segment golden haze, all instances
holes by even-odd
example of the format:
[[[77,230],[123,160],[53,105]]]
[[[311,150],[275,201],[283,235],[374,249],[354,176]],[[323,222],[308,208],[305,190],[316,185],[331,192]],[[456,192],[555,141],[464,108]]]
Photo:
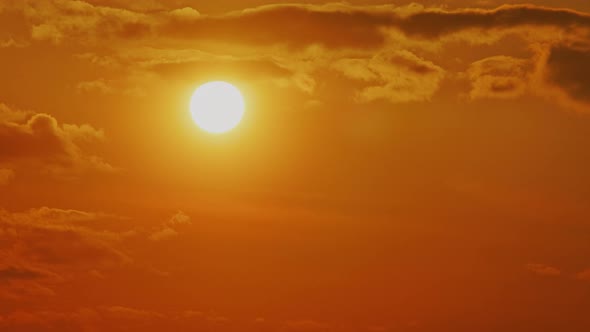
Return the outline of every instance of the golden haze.
[[[590,332],[590,325],[590,1],[531,0],[526,6],[512,0],[398,2],[363,0],[334,3],[309,0],[291,4],[271,0],[223,1],[166,0],[28,0],[0,2],[0,331],[52,331],[385,332]],[[212,81],[228,81],[240,90],[247,108],[238,126],[224,134],[212,135],[196,127],[188,106],[196,87]]]

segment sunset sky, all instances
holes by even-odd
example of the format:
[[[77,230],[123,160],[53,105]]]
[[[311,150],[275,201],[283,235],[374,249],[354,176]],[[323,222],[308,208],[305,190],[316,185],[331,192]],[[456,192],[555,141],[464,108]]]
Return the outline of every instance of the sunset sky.
[[[271,332],[590,332],[590,0],[530,0],[528,5],[512,0],[424,0],[418,3],[371,0],[282,2],[278,0],[84,0],[0,0],[0,331],[99,332],[142,331]],[[188,106],[195,88],[210,81],[228,81],[242,92],[246,110],[238,127],[224,134],[211,134],[196,126]]]

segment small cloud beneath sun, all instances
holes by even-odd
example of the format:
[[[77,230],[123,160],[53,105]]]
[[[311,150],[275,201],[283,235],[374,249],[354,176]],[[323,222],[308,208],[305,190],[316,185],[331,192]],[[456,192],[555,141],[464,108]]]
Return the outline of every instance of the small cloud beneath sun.
[[[153,241],[161,241],[170,239],[179,235],[179,231],[178,229],[184,225],[189,225],[192,223],[191,218],[182,211],[179,211],[171,217],[164,223],[157,228],[149,235],[149,239]]]

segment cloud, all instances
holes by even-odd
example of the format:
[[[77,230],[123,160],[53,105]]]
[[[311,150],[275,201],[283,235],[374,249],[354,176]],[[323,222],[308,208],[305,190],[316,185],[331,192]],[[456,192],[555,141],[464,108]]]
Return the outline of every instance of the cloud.
[[[169,227],[165,227],[155,231],[150,235],[149,239],[153,241],[160,241],[172,238],[178,235],[178,232],[174,229]]]
[[[557,97],[560,102],[566,106],[579,111],[586,112],[590,111],[590,70],[587,65],[590,61],[590,39],[583,45],[560,44],[551,46],[541,50],[541,56],[539,57],[538,72],[541,81],[551,96]]]
[[[18,301],[20,302],[27,301],[41,297],[52,297],[56,295],[55,291],[48,284],[30,280],[20,280],[16,281],[11,281],[7,284],[5,284],[0,289],[0,298],[4,301]]]
[[[118,72],[126,72],[121,77],[119,82],[102,80],[82,82],[78,86],[78,91],[110,93],[121,91],[127,94],[124,86],[134,85],[141,87],[146,87],[148,81],[160,78],[166,80],[192,81],[196,77],[205,73],[221,74],[230,76],[234,79],[251,82],[256,81],[269,82],[281,87],[294,87],[306,93],[312,93],[316,82],[312,77],[312,72],[321,64],[315,59],[312,68],[302,60],[291,54],[227,55],[186,48],[175,48],[131,47],[109,56],[103,56],[91,53],[80,54],[77,57],[99,66],[107,67]]]
[[[30,117],[33,113],[29,111],[18,110],[10,107],[4,103],[0,103],[0,123],[5,122],[18,122],[23,121]]]
[[[558,269],[554,267],[542,264],[530,263],[525,266],[525,268],[533,273],[544,276],[557,276],[561,275],[561,271]]]
[[[285,43],[295,46],[300,46],[318,43],[336,47],[352,45],[369,47],[382,44],[386,37],[380,30],[380,26],[392,22],[392,13],[385,11],[334,4],[318,6],[300,5],[270,5],[219,16],[200,15],[194,8],[185,7],[168,10],[164,9],[145,12],[127,5],[127,9],[104,6],[102,1],[94,1],[95,5],[86,2],[69,0],[56,1],[41,1],[34,6],[26,2],[17,5],[34,24],[31,29],[33,40],[46,40],[58,44],[68,39],[83,43],[91,43],[106,39],[129,40],[139,38],[162,38],[216,40],[228,42],[267,44]],[[302,33],[313,29],[315,33]]]
[[[205,41],[252,46],[284,45],[301,49],[314,45],[322,45],[331,49],[378,49],[400,40],[391,39],[394,30],[414,39],[435,40],[452,35],[462,35],[474,42],[488,43],[507,32],[521,32],[529,38],[547,40],[547,27],[555,32],[549,35],[554,40],[561,39],[564,31],[568,33],[570,39],[590,28],[590,15],[572,10],[550,8],[532,5],[504,5],[494,9],[456,9],[426,8],[420,5],[400,6],[385,5],[375,6],[340,4],[336,3],[320,5],[290,4],[278,4],[261,6],[214,16],[200,14],[196,9],[189,7],[168,7],[146,12],[117,2],[120,8],[108,7],[110,1],[95,1],[91,3],[71,0],[41,1],[34,6],[27,2],[15,5],[33,22],[32,39],[51,40],[58,43],[67,38],[82,43],[102,42],[108,38],[131,43],[140,38],[150,38],[151,42],[164,41],[167,45],[172,41],[182,42],[186,45],[196,45]],[[531,33],[531,27],[536,28],[538,33]]]
[[[0,266],[0,281],[19,280],[28,280],[41,279],[49,277],[55,277],[55,274],[50,272],[41,270],[36,268],[15,266]]]
[[[183,7],[185,8],[176,9],[169,11],[169,15],[175,18],[182,19],[188,19],[186,20],[199,18],[201,14],[195,9],[190,7]]]
[[[55,1],[41,1],[34,7],[29,1],[12,5],[23,13],[31,24],[32,40],[49,40],[55,43],[72,42],[90,46],[107,41],[116,52],[124,53],[144,47],[138,41],[149,39],[152,51],[141,59],[122,54],[92,57],[91,61],[131,68],[137,72],[181,73],[185,70],[198,72],[214,63],[220,68],[228,64],[243,68],[248,66],[253,54],[259,57],[259,72],[274,77],[277,83],[295,87],[308,94],[314,94],[318,79],[314,75],[326,66],[336,69],[350,79],[368,83],[357,94],[357,102],[387,100],[395,103],[428,100],[438,89],[448,70],[426,58],[443,52],[447,43],[461,41],[477,44],[493,44],[510,34],[519,37],[525,47],[533,48],[537,45],[546,50],[543,57],[536,54],[530,59],[515,58],[509,55],[497,55],[474,62],[465,71],[472,84],[469,95],[472,99],[487,98],[516,98],[530,91],[543,96],[548,91],[566,106],[584,111],[590,109],[587,75],[584,70],[589,54],[587,46],[590,40],[590,15],[579,11],[531,5],[504,5],[491,9],[459,8],[455,9],[429,8],[418,5],[401,6],[385,5],[377,6],[336,3],[320,5],[294,4],[274,4],[216,15],[203,15],[182,1],[165,3],[158,1],[139,2],[131,6],[117,0],[91,1],[59,0]],[[79,83],[78,91],[110,93],[117,91],[111,81],[98,79]],[[222,56],[205,56],[197,50],[218,50]],[[302,60],[308,50],[313,48],[321,50]],[[156,51],[168,48],[167,54]],[[536,63],[536,71],[529,68]]]
[[[505,30],[513,28],[540,27],[553,27],[566,30],[575,27],[581,27],[590,28],[590,15],[572,10],[566,9],[557,9],[531,5],[503,5],[494,9],[459,9],[455,10],[429,9],[409,15],[396,21],[398,28],[405,33],[414,37],[431,39],[475,29],[484,30]]]
[[[62,276],[44,268],[27,265],[23,262],[15,263],[2,263],[7,259],[0,253],[0,299],[17,300],[29,299],[39,297],[54,296],[55,292],[50,287],[52,285],[63,281]]]
[[[131,38],[152,37],[227,41],[261,45],[286,44],[298,47],[319,44],[331,47],[373,48],[383,46],[388,37],[387,29],[395,29],[414,38],[434,39],[471,30],[507,30],[515,28],[540,27],[552,27],[565,30],[575,27],[590,28],[590,15],[567,9],[555,9],[532,5],[504,5],[494,9],[460,9],[450,10],[417,6],[358,6],[343,4],[309,5],[299,4],[279,4],[262,6],[217,16],[201,15],[195,9],[188,7],[147,12],[102,6],[95,0],[96,5],[80,1],[59,0],[50,2],[42,1],[43,5],[33,6],[26,3],[21,8],[36,24],[33,28],[33,37],[37,39],[48,39],[58,42],[67,37],[90,40],[99,37]]]
[[[334,62],[332,68],[350,78],[367,82],[369,86],[362,89],[358,95],[358,100],[362,102],[384,99],[393,102],[427,101],[438,90],[440,82],[444,76],[445,72],[442,68],[429,61],[423,59],[408,51],[392,51],[378,54],[369,59],[344,59]]]
[[[179,235],[179,229],[183,226],[192,224],[190,217],[183,212],[179,211],[175,214],[168,220],[157,228],[150,234],[149,239],[153,241],[160,241],[169,239],[175,237]]]
[[[75,222],[94,220],[104,215],[100,214],[70,209],[60,209],[44,207],[36,209],[32,209],[23,214],[13,214],[14,217],[24,223],[47,224],[67,224]]]
[[[105,279],[110,272],[131,269],[136,273],[143,271],[147,274],[165,274],[152,266],[152,262],[143,262],[134,255],[134,245],[144,245],[146,241],[162,241],[181,234],[184,229],[192,224],[190,217],[180,210],[159,226],[152,229],[139,227],[123,222],[129,220],[119,216],[103,213],[45,207],[41,207],[21,212],[10,212],[0,209],[0,285],[0,299],[20,300],[31,299],[41,296],[56,296],[56,285],[75,279],[91,278]],[[110,311],[115,315],[118,310]]]
[[[14,235],[7,235],[7,241],[17,245],[12,248],[13,255],[35,263],[54,265],[67,264],[74,264],[78,266],[101,264],[108,264],[128,261],[129,257],[117,248],[117,243],[121,241],[124,234],[102,230],[94,229],[89,225],[90,221],[98,222],[102,218],[112,218],[101,214],[94,214],[71,210],[52,209],[44,207],[19,213],[11,213],[5,212],[0,215],[0,224],[17,231]]]
[[[139,12],[161,11],[171,7],[175,7],[183,4],[189,1],[185,0],[137,0],[133,1],[123,0],[87,0],[86,2],[90,3],[90,4],[124,9],[131,10]]]
[[[0,48],[12,48],[10,47],[17,48],[22,48],[27,46],[30,45],[26,42],[15,40],[14,38],[10,37],[11,38],[4,39],[0,39]],[[1,13],[1,9],[0,11]]]
[[[91,81],[86,81],[78,83],[76,87],[77,91],[80,93],[98,92],[104,94],[110,94],[114,92],[114,89],[103,79],[99,79]]]
[[[529,60],[505,56],[494,56],[477,61],[471,64],[467,71],[467,77],[471,80],[472,86],[470,93],[470,98],[474,99],[487,98],[499,98],[506,99],[519,97],[524,94],[529,85],[528,78],[532,66]]]
[[[106,269],[114,266],[127,264],[132,261],[121,244],[130,233],[112,230],[105,226],[111,224],[110,220],[118,218],[107,214],[44,207],[16,213],[0,210],[0,281],[10,282],[0,293],[0,297],[14,299],[53,295],[53,285],[64,281],[65,277],[87,273],[88,269]]]
[[[104,140],[104,132],[86,124],[81,125],[65,124],[60,125],[55,118],[47,114],[38,113],[31,116],[26,120],[22,120],[26,116],[23,112],[3,110],[0,106],[0,139],[3,143],[0,147],[0,162],[11,164],[28,163],[41,163],[44,170],[54,174],[67,175],[89,171],[111,172],[115,170],[111,165],[103,161],[100,157],[85,153],[81,147],[85,144],[90,144]]]
[[[189,21],[172,20],[164,23],[155,30],[156,35],[182,39],[216,40],[254,45],[274,45],[279,44],[300,48],[315,44],[319,44],[332,48],[336,47],[373,48],[381,46],[385,43],[386,37],[381,29],[394,21],[393,12],[367,7],[357,7],[339,4],[317,5],[269,5],[226,14],[221,16],[205,16]]]
[[[145,91],[136,84],[137,79],[131,75],[127,76],[125,81],[119,82],[112,80],[107,81],[107,80],[101,78],[94,80],[79,82],[76,86],[77,93],[83,93],[87,94],[96,93],[106,95],[116,94],[133,97],[145,97],[146,95]]]
[[[586,46],[559,43],[561,44],[546,44],[533,46],[534,56],[530,59],[524,59],[507,56],[494,56],[477,61],[471,64],[467,71],[467,77],[471,80],[472,88],[469,95],[472,99],[491,98],[511,99],[519,97],[528,92],[557,101],[567,108],[583,112],[590,112],[590,73],[583,64],[590,61],[590,44]]]
[[[31,39],[41,41],[49,41],[58,44],[66,40],[75,40],[79,42],[94,42],[99,39],[115,37],[124,38],[133,38],[148,34],[150,28],[148,21],[150,17],[142,13],[129,10],[104,6],[96,6],[83,1],[65,0],[45,1],[41,0],[34,3],[24,2],[14,5],[20,9],[33,24],[31,28]]]
[[[175,226],[176,225],[187,225],[192,223],[190,217],[183,212],[182,211],[178,211],[166,222],[168,223],[166,224]]]
[[[32,27],[31,34],[32,38],[36,40],[49,40],[56,44],[60,42],[64,37],[63,33],[57,26],[49,24],[41,24]]]

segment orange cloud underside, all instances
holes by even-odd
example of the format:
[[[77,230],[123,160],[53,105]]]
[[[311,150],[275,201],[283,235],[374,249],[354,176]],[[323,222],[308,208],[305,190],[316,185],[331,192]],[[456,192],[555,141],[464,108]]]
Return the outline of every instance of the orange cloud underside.
[[[393,5],[374,0],[327,3],[309,0],[295,5],[262,0],[206,2],[149,0],[27,0],[0,4],[0,331],[150,331],[369,332],[404,331],[469,332],[590,331],[590,189],[590,5],[580,1],[538,0],[524,6],[512,1],[426,1]],[[194,126],[188,107],[194,89],[207,81],[229,81],[243,93],[247,110],[239,127],[222,135],[209,135]]]

